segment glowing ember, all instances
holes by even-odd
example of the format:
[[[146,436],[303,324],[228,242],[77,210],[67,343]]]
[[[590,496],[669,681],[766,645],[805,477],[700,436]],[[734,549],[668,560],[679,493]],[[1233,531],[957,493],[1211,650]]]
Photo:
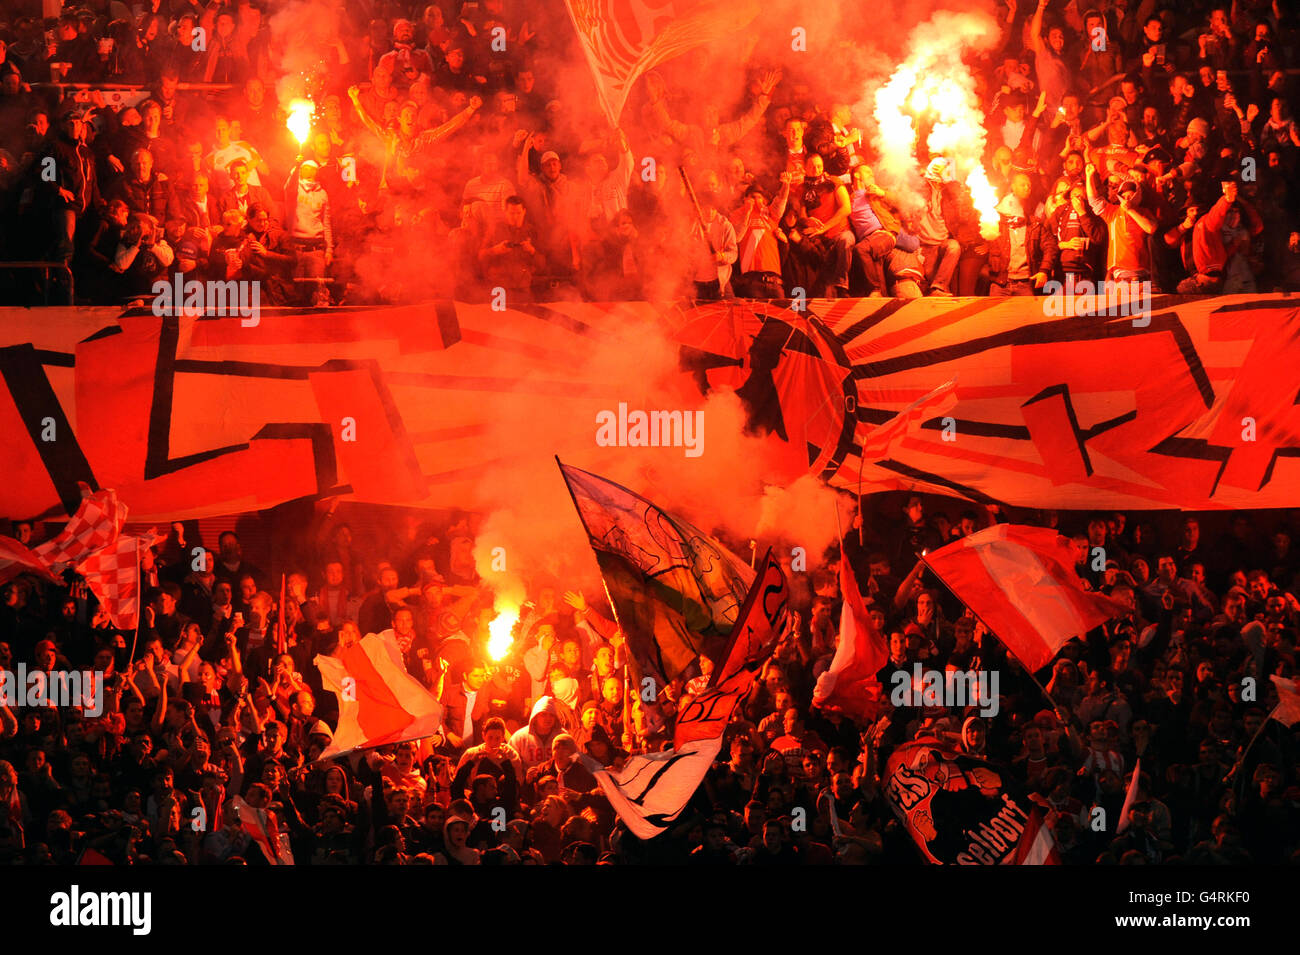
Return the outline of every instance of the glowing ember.
[[[518,619],[517,610],[501,611],[488,625],[489,637],[487,649],[491,661],[498,661],[508,654],[513,644],[512,628]]]
[[[315,107],[310,99],[294,99],[290,105],[286,125],[301,147],[310,135],[313,115]]]

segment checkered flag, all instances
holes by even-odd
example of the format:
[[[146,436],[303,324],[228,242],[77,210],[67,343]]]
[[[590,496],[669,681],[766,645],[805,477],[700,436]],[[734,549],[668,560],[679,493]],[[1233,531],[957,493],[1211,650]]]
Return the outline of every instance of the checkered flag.
[[[110,544],[97,550],[79,564],[77,569],[108,614],[114,626],[124,630],[134,630],[138,626],[140,610],[140,580],[139,576],[140,556],[144,550],[164,540],[151,529],[142,536],[122,535]]]
[[[119,502],[115,490],[105,489],[91,493],[88,486],[82,484],[83,499],[76,513],[58,535],[34,548],[34,552],[46,565],[75,564],[117,539],[127,516],[127,506]]]
[[[24,572],[36,572],[56,582],[60,582],[61,565],[76,565],[94,552],[116,540],[127,517],[127,507],[119,502],[114,490],[102,490],[92,493],[88,485],[81,483],[82,499],[77,511],[60,533],[50,540],[29,549],[13,538],[0,536],[0,584]]]
[[[139,620],[139,572],[140,538],[128,535],[119,537],[115,542],[96,551],[79,564],[77,569],[108,614],[114,626],[124,630],[135,630]]]

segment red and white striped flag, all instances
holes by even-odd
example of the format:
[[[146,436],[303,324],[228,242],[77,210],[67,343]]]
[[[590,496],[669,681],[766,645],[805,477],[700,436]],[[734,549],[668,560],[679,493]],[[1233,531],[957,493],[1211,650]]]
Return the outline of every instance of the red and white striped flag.
[[[317,655],[315,659],[324,688],[335,693],[339,701],[339,720],[331,743],[320,758],[326,759],[356,750],[429,737],[438,732],[442,724],[442,706],[430,692],[407,672],[393,633],[390,629],[383,634],[370,634],[352,646],[338,649],[334,656]]]
[[[63,583],[39,555],[14,538],[0,535],[0,585],[21,574],[27,572],[35,572],[56,583]]]
[[[923,422],[945,414],[957,405],[956,381],[948,381],[911,403],[882,424],[866,433],[862,440],[861,458],[872,462],[889,458],[894,447],[901,438],[919,428]]]
[[[287,833],[282,831],[274,820],[274,814],[251,806],[241,796],[234,796],[233,800],[244,829],[258,846],[264,856],[271,865],[294,865],[295,861],[293,857]]]
[[[1023,834],[1017,846],[1013,864],[1018,865],[1061,865],[1062,861],[1048,826],[1044,824],[1043,810],[1035,808],[1031,811]]]
[[[750,23],[758,13],[758,0],[566,0],[566,5],[593,75],[599,100],[612,126],[616,127],[631,87],[638,77],[658,64],[715,40],[731,38]]]
[[[813,705],[829,709],[836,708],[855,718],[864,718],[874,714],[880,698],[881,687],[875,675],[888,661],[888,648],[880,631],[872,623],[847,558],[841,556],[840,569],[842,603],[839,641],[830,666],[817,679],[813,694]]]
[[[1271,674],[1271,679],[1276,687],[1279,697],[1279,702],[1270,714],[1270,718],[1280,723],[1285,727],[1289,727],[1300,721],[1300,685],[1296,681]]]
[[[1112,618],[1129,612],[1126,606],[1104,595],[1085,590],[1074,568],[1074,559],[1068,540],[1051,529],[999,523],[923,556],[925,563],[1028,669],[1035,671],[1047,665],[1065,643]]]
[[[1140,756],[1135,763],[1116,829],[1116,834],[1121,833],[1130,825],[1132,808],[1136,801],[1137,793],[1140,780]]]

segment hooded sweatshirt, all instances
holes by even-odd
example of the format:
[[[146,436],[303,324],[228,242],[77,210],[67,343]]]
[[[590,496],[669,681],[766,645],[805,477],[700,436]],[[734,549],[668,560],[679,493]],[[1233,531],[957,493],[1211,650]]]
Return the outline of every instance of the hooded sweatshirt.
[[[561,719],[561,710],[556,700],[549,696],[543,696],[537,700],[532,709],[528,725],[517,730],[510,739],[510,746],[519,754],[525,772],[550,758],[552,741],[559,735],[565,732]],[[549,713],[555,717],[555,722],[550,732],[544,736],[536,729],[537,717],[543,713]]]

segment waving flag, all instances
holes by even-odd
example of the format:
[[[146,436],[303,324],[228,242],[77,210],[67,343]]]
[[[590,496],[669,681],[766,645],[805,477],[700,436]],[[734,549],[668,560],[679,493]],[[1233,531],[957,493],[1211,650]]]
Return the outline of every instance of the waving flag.
[[[616,128],[631,87],[638,77],[658,64],[715,40],[732,37],[750,23],[759,12],[756,0],[701,2],[697,0],[566,0],[566,6],[593,74],[598,97],[612,125]]]
[[[1133,769],[1116,829],[1117,834],[1121,833],[1127,829],[1131,822],[1131,813],[1136,800],[1140,779],[1141,767],[1139,757],[1136,761]]]
[[[631,653],[634,673],[638,681],[648,676],[663,686],[682,675],[694,676],[698,655],[706,653],[715,661],[720,660],[755,575],[752,569],[717,541],[622,486],[585,471],[561,464],[560,468],[583,523]]]
[[[326,759],[356,750],[423,738],[438,732],[441,726],[442,707],[429,691],[406,671],[400,651],[391,630],[382,634],[370,634],[352,646],[338,649],[333,656],[317,655],[315,659],[324,688],[335,693],[339,701],[339,719],[332,741],[320,758]]]
[[[1042,810],[1035,807],[1030,813],[1015,853],[1014,865],[1058,865],[1062,864],[1059,852],[1049,829],[1045,823]]]
[[[1296,681],[1271,674],[1271,679],[1276,687],[1279,697],[1279,701],[1268,717],[1280,723],[1285,727],[1289,727],[1300,721],[1300,687]]]
[[[1112,618],[1130,612],[1126,606],[1103,595],[1085,590],[1075,570],[1072,552],[1067,540],[1052,529],[999,523],[923,556],[925,563],[1031,672],[1047,665],[1065,643]]]
[[[264,856],[271,865],[295,865],[289,841],[288,833],[283,831],[275,822],[274,815],[263,809],[257,809],[250,805],[240,796],[234,796],[233,801],[244,829],[258,846]]]
[[[119,502],[115,490],[107,489],[91,492],[89,486],[81,483],[82,499],[75,514],[55,537],[29,549],[12,538],[0,537],[0,583],[26,571],[34,571],[58,581],[55,569],[58,565],[77,564],[94,552],[116,541],[127,516],[128,508]]]
[[[929,864],[985,865],[1022,864],[1020,846],[1025,846],[1025,855],[1047,856],[1044,845],[1030,851],[1033,842],[1024,843],[1031,821],[1032,804],[1023,799],[995,765],[960,751],[948,742],[927,734],[897,747],[888,759],[884,776],[886,800]],[[1037,831],[1046,835],[1045,827]]]
[[[752,687],[755,672],[770,655],[775,644],[794,622],[787,610],[788,592],[784,571],[768,552],[707,689],[684,703],[677,717],[672,750],[629,757],[622,770],[599,770],[593,775],[620,817],[636,836],[646,840],[662,833],[685,807],[721,750],[724,734],[733,712]]]
[[[63,583],[39,555],[16,539],[6,536],[0,535],[0,583],[3,583],[25,572],[34,572],[56,583]]]
[[[818,677],[813,694],[813,705],[828,709],[837,709],[857,719],[874,714],[880,694],[880,685],[875,676],[888,661],[888,649],[882,634],[872,623],[848,560],[841,556],[840,569],[842,603],[839,641],[830,666]]]
[[[861,459],[873,462],[891,457],[893,449],[903,437],[915,431],[927,420],[945,414],[957,405],[956,382],[949,381],[917,399],[878,427],[868,430],[859,426],[859,431],[865,431],[862,441]]]
[[[642,839],[650,839],[662,833],[687,804],[721,750],[722,736],[709,739],[692,741],[681,748],[633,756],[626,760],[622,770],[598,770],[594,775],[613,808],[634,835]]]

